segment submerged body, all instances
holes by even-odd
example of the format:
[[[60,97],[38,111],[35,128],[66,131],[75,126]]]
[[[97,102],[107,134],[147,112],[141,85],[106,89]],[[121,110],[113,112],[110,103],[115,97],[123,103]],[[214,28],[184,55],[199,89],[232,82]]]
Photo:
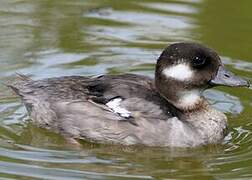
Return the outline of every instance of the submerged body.
[[[220,61],[216,61],[216,65],[210,63],[212,69],[207,69],[201,72],[204,76],[201,80],[193,76],[198,70],[191,70],[184,59],[189,54],[185,53],[182,58],[178,57],[176,63],[169,64],[161,58],[168,58],[166,51],[160,57],[157,64],[155,81],[145,76],[128,74],[122,75],[105,75],[97,77],[72,76],[66,77],[52,78],[35,81],[27,78],[23,78],[15,85],[10,86],[22,99],[33,121],[40,126],[60,133],[67,137],[78,139],[84,139],[96,142],[107,143],[117,143],[127,145],[141,144],[151,146],[166,146],[189,147],[212,143],[217,143],[221,141],[225,135],[227,124],[226,116],[222,113],[212,108],[201,95],[202,89],[205,89],[207,84],[218,75],[218,70],[221,65]],[[201,52],[209,50],[196,44],[188,44],[187,51],[191,48],[191,52],[200,47]],[[188,69],[192,71],[180,76],[177,72],[181,70]],[[177,47],[173,47],[167,51],[175,57],[175,53],[172,50],[176,48],[180,49],[180,43]],[[237,79],[241,81],[239,86],[244,86],[249,84],[247,82]],[[212,59],[217,54],[212,53]],[[182,66],[178,66],[182,59]]]

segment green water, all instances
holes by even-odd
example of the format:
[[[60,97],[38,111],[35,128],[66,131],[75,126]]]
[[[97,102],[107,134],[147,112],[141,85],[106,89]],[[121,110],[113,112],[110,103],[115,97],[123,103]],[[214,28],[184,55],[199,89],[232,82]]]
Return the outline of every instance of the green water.
[[[94,75],[107,73],[111,74],[129,72],[153,76],[155,61],[162,50],[165,46],[174,42],[185,41],[195,41],[203,43],[217,50],[226,66],[234,72],[248,79],[252,80],[252,10],[252,1],[246,0],[241,1],[219,0],[178,0],[162,1],[148,0],[142,1],[138,0],[59,0],[0,0],[0,82],[13,81],[15,72],[28,74],[35,79],[66,75]],[[0,179],[124,179],[150,178],[159,179],[243,179],[252,179],[252,89],[240,88],[241,89],[221,88],[207,91],[205,95],[218,110],[228,113],[230,132],[222,144],[188,149],[108,146],[83,142],[83,147],[77,148],[70,145],[59,135],[36,127],[29,122],[25,110],[18,99],[4,86],[0,84]]]

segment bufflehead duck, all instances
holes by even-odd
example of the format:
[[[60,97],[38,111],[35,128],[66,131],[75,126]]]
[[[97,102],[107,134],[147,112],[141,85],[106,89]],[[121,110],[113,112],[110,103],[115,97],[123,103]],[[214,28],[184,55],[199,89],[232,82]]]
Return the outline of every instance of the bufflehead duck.
[[[144,76],[131,74],[115,75],[104,75],[96,77],[70,76],[51,78],[35,81],[20,75],[18,83],[9,86],[21,97],[24,104],[28,111],[31,118],[38,126],[52,130],[60,133],[66,137],[76,139],[83,139],[95,142],[104,143],[115,143],[127,145],[131,145],[140,144],[150,146],[162,146],[191,147],[200,145],[218,143],[224,138],[227,126],[227,117],[222,113],[212,108],[202,96],[202,92],[206,89],[217,85],[236,86],[249,86],[249,82],[238,77],[225,69],[219,57],[216,52],[202,45],[194,43],[177,43],[169,46],[163,51],[157,61],[155,75],[155,80]]]

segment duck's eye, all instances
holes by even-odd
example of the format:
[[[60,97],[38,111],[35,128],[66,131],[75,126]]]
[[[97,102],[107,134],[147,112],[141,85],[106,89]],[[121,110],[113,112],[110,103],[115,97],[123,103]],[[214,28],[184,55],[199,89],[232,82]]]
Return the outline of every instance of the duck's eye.
[[[206,59],[202,57],[198,57],[196,56],[193,60],[193,66],[195,67],[199,67],[204,65],[206,61]]]

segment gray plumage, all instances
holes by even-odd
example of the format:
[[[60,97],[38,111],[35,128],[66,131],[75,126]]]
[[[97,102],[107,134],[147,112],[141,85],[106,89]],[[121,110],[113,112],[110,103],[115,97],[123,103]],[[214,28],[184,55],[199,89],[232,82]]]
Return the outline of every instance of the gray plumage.
[[[215,77],[218,71],[218,67],[222,65],[218,57],[215,52],[198,44],[182,43],[168,47],[159,58],[157,65],[155,81],[145,76],[129,74],[119,75],[105,75],[97,77],[70,76],[66,77],[51,78],[34,81],[23,76],[16,83],[10,86],[21,98],[28,111],[31,118],[38,126],[61,133],[66,137],[78,139],[84,139],[96,142],[107,143],[117,143],[127,145],[141,144],[151,146],[171,146],[188,147],[211,143],[217,143],[222,140],[225,134],[227,126],[227,120],[224,114],[214,109],[201,97],[195,105],[188,107],[184,109],[177,106],[178,92],[189,91],[196,88],[205,89],[209,81]],[[162,70],[166,67],[171,65],[168,62],[171,52],[174,57],[178,52],[174,53],[176,48],[179,49],[180,57],[174,60],[179,62],[180,58],[187,59],[190,64],[191,60],[190,48],[192,53],[199,52],[204,55],[212,58],[210,62],[209,68],[194,71],[205,76],[198,76],[194,78],[201,83],[193,81],[189,82],[179,82],[174,79],[165,79],[162,74]],[[121,99],[120,106],[130,112],[130,117],[123,116],[118,113],[113,112],[106,104],[117,97]],[[180,51],[186,48],[184,55]]]

